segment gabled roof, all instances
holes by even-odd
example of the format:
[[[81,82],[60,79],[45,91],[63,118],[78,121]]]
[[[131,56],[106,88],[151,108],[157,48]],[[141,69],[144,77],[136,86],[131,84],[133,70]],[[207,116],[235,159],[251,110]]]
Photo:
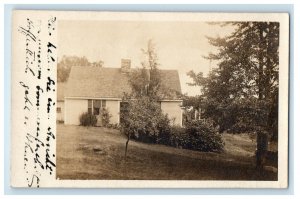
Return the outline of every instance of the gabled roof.
[[[72,97],[95,98],[122,98],[124,93],[131,93],[131,88],[128,81],[128,77],[129,77],[127,73],[122,73],[120,68],[103,68],[91,66],[73,66],[70,73],[67,84],[66,89],[65,97]],[[177,70],[160,70],[161,77],[163,85],[168,88],[181,94],[181,89],[179,77]],[[132,71],[137,69],[130,69],[129,74],[131,70]]]
[[[64,101],[65,92],[66,88],[66,83],[60,82],[58,82],[57,85],[57,101]]]

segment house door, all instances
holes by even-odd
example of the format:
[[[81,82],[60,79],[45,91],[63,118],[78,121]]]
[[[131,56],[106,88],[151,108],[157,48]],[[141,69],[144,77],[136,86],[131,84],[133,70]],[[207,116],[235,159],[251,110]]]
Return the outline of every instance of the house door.
[[[93,113],[96,117],[97,118],[97,122],[96,126],[102,126],[102,122],[101,109],[101,100],[94,100],[93,103]]]
[[[97,126],[103,126],[103,122],[102,111],[104,107],[105,109],[106,105],[106,100],[88,100],[88,112],[91,114],[95,115],[97,119],[96,127]]]

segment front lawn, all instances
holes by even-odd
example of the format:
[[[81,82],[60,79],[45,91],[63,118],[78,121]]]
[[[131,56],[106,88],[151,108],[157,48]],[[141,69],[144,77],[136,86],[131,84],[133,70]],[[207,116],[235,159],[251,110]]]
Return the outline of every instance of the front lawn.
[[[255,150],[255,141],[253,141],[246,135],[236,135],[224,134],[225,148],[223,153],[207,153],[169,147],[161,145],[140,143],[130,140],[127,155],[127,161],[124,160],[124,152],[126,139],[118,130],[96,127],[69,126],[61,124],[57,124],[57,157],[56,161],[57,169],[57,178],[62,179],[76,179],[80,180],[91,179],[121,179],[166,180],[277,180],[277,173],[270,171],[260,170],[256,170],[254,154]]]

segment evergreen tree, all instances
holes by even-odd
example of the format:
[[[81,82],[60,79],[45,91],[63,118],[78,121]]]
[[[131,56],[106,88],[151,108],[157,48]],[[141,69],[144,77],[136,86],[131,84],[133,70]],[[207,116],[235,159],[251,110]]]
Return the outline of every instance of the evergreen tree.
[[[242,124],[248,129],[255,128],[261,128],[272,133],[274,139],[277,135],[278,114],[276,110],[278,106],[278,94],[279,46],[279,23],[275,22],[228,22],[220,25],[231,25],[235,26],[235,30],[228,36],[223,38],[219,37],[215,38],[208,37],[209,43],[218,49],[218,53],[210,53],[206,58],[217,62],[218,68],[214,70],[205,78],[200,74],[195,74],[192,70],[189,74],[193,81],[193,85],[201,86],[202,90],[202,97],[207,100],[202,106],[204,107],[206,116],[213,119],[220,127],[220,132]]]

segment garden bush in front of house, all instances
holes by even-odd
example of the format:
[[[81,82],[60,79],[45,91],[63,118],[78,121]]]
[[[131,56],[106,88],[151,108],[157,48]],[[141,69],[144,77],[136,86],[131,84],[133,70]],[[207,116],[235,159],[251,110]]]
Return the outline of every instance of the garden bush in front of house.
[[[224,147],[224,143],[220,134],[218,134],[216,129],[215,129],[211,126],[199,120],[189,122],[186,126],[186,133],[188,136],[188,142],[183,148],[191,149],[199,151],[212,152],[218,152],[222,151]]]
[[[111,127],[110,122],[110,118],[113,116],[108,112],[110,111],[106,108],[103,108],[101,112],[103,126],[106,127]]]
[[[185,128],[178,126],[172,126],[170,129],[170,131],[168,137],[168,143],[165,144],[171,146],[178,148],[184,148],[186,142],[188,142],[188,137],[186,133]]]
[[[221,135],[217,133],[216,129],[209,125],[201,121],[195,120],[187,123],[186,127],[174,126],[170,127],[169,131],[163,132],[158,133],[158,143],[178,148],[190,149],[191,150],[210,152],[222,152],[224,145]]]
[[[186,127],[174,126],[170,126],[170,121],[166,115],[160,118],[158,127],[159,133],[157,134],[141,134],[143,135],[136,140],[149,143],[154,143],[161,144],[178,148],[190,149],[191,150],[210,152],[222,152],[224,145],[224,143],[220,134],[218,134],[216,129],[209,125],[201,121],[195,120],[187,123]]]
[[[86,112],[81,114],[79,120],[80,118],[80,125],[85,126],[95,126],[97,122],[97,120],[96,116],[90,113]]]
[[[171,121],[168,116],[162,112],[159,103],[150,99],[149,97],[141,97],[136,100],[129,100],[126,110],[121,112],[121,131],[127,136],[128,140],[133,139],[141,142],[148,143],[161,144],[174,147],[207,152],[219,152],[223,151],[224,143],[221,136],[213,126],[205,122],[198,120],[188,121],[184,127],[174,126],[171,125]]]

